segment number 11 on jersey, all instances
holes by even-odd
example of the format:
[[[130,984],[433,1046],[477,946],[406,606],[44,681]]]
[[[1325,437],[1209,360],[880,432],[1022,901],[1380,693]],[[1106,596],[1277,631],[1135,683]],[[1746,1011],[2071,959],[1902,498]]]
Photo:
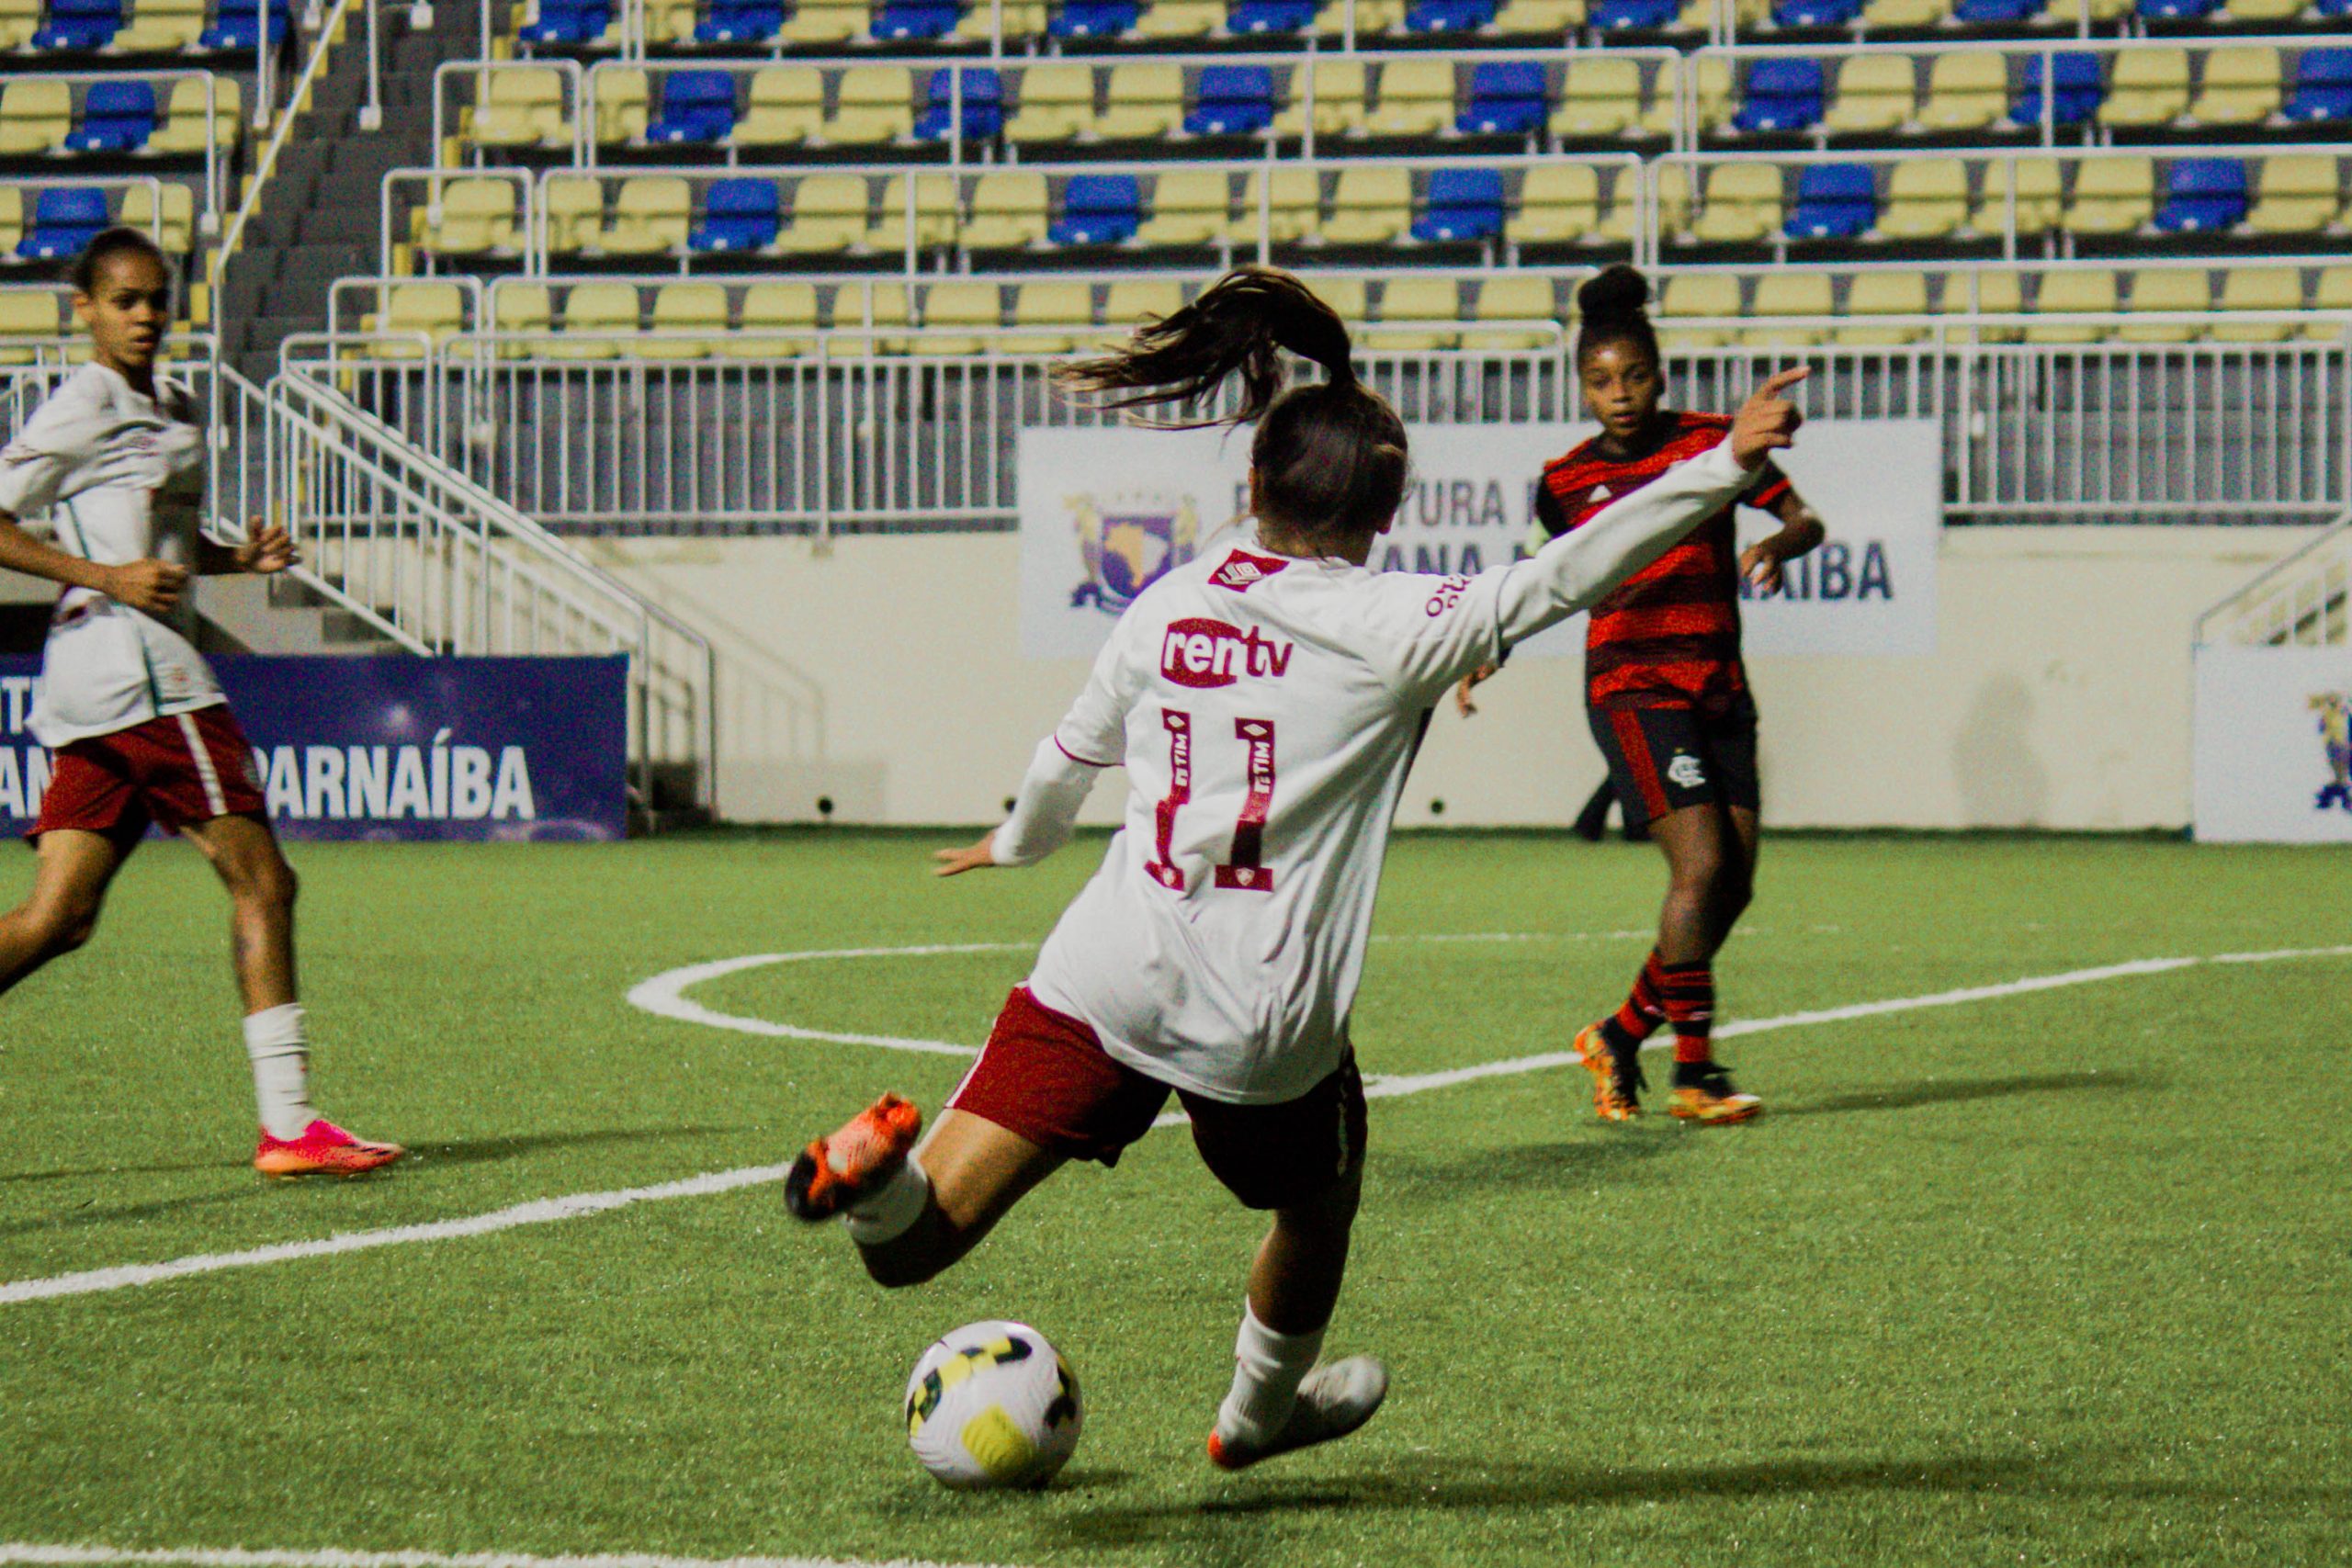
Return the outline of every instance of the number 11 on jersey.
[[[1230,860],[1214,867],[1214,886],[1268,893],[1273,888],[1273,874],[1263,865],[1263,836],[1276,784],[1275,729],[1272,720],[1245,717],[1235,720],[1235,735],[1247,748],[1247,794],[1235,829]],[[1170,791],[1156,807],[1156,854],[1145,868],[1156,882],[1180,894],[1187,889],[1187,878],[1172,859],[1175,818],[1192,799],[1192,715],[1181,710],[1164,709],[1162,721],[1170,736],[1171,781]]]

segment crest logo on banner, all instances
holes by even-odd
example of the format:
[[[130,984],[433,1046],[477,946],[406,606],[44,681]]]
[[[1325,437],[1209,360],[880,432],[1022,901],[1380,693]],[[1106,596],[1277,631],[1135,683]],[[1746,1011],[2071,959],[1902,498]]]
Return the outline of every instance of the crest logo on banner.
[[[2311,694],[2306,705],[2318,716],[2317,723],[2330,780],[2317,794],[2314,808],[2323,811],[2335,807],[2352,813],[2352,692],[2324,692]]]
[[[1161,492],[1104,496],[1089,493],[1067,498],[1087,579],[1071,591],[1072,607],[1092,606],[1114,617],[1154,581],[1193,558],[1199,535],[1198,511],[1190,496]]]

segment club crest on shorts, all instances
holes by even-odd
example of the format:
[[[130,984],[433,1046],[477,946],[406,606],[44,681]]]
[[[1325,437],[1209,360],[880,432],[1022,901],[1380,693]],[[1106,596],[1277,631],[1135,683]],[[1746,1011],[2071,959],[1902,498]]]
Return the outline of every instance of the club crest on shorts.
[[[1199,531],[1198,513],[1192,497],[1164,492],[1086,494],[1068,498],[1087,579],[1072,592],[1072,607],[1091,605],[1115,616],[1149,585],[1194,557]]]
[[[1702,786],[1706,781],[1702,765],[1697,758],[1690,753],[1678,751],[1669,763],[1666,771],[1667,777],[1674,784],[1685,789],[1695,789]]]

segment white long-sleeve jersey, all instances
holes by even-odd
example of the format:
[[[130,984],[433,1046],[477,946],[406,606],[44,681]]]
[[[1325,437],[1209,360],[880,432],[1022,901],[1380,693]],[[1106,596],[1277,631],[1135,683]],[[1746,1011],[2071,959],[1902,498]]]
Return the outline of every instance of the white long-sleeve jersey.
[[[1753,479],[1722,444],[1682,463],[1528,558],[1465,578],[1377,572],[1342,560],[1273,557],[1249,536],[1211,550],[1152,585],[1123,615],[1075,705],[1037,752],[1011,817],[994,836],[996,861],[1028,864],[1063,844],[1100,770],[1125,763],[1131,784],[1124,827],[1042,949],[1028,985],[1041,1002],[1093,1026],[1110,1055],[1150,1077],[1225,1102],[1273,1103],[1297,1098],[1335,1069],[1344,1055],[1391,821],[1430,708],[1453,682],[1521,640],[1589,605],[1735,497]]]

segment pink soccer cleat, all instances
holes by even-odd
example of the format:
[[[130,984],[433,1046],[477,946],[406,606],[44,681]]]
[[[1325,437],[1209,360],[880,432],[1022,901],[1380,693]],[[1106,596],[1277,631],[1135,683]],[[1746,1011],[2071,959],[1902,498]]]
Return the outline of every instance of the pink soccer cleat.
[[[265,1176],[286,1178],[316,1175],[356,1176],[381,1168],[401,1157],[405,1151],[400,1145],[363,1141],[324,1119],[315,1119],[293,1140],[278,1140],[264,1129],[253,1164]]]

